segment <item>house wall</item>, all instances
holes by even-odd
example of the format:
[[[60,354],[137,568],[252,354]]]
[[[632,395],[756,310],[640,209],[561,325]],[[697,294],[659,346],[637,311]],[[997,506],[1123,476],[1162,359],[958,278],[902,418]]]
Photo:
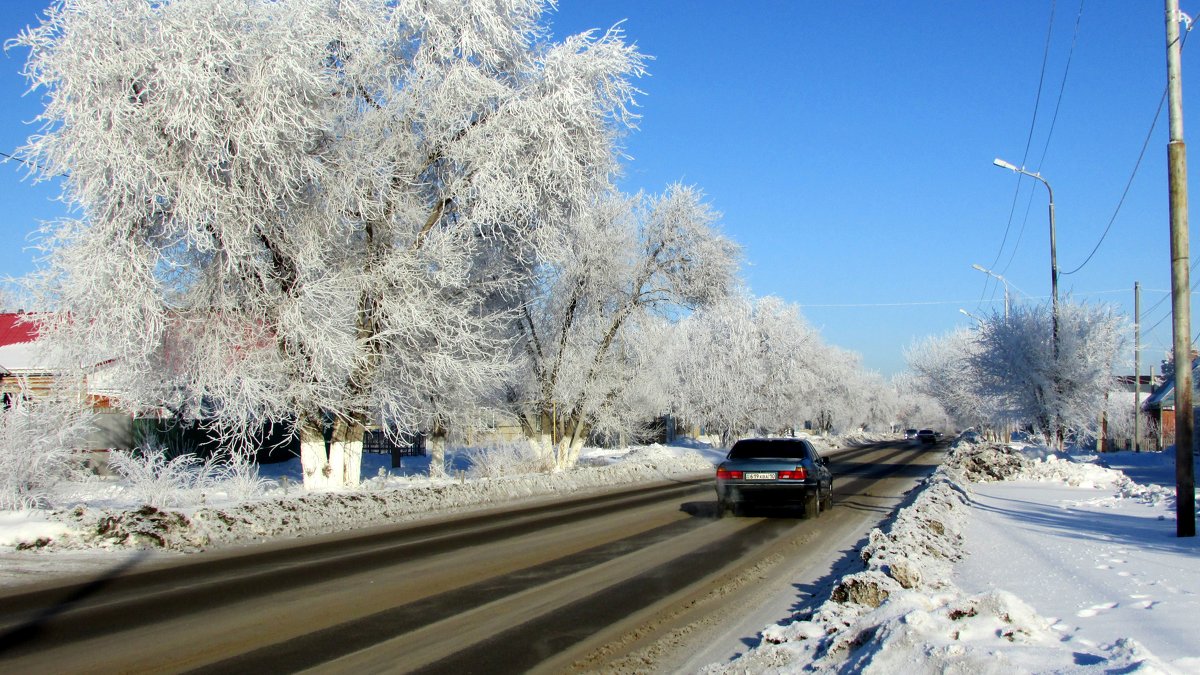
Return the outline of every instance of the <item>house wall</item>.
[[[1160,450],[1174,444],[1175,434],[1175,411],[1172,409],[1165,409],[1161,410],[1159,441],[1156,449]]]
[[[124,449],[131,449],[134,443],[133,426],[133,419],[128,413],[106,412],[98,412],[92,420],[95,430],[87,436],[84,442],[84,451],[105,450],[113,448]]]
[[[0,394],[19,395],[23,392],[27,395],[37,398],[48,396],[53,389],[53,376],[44,374],[18,374],[0,375]]]

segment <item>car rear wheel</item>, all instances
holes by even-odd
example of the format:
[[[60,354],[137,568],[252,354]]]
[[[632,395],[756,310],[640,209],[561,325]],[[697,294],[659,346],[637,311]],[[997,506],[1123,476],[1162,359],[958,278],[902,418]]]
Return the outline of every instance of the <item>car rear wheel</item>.
[[[803,514],[806,519],[811,518],[817,518],[820,513],[820,507],[821,503],[819,491],[815,491],[806,495],[803,507]]]

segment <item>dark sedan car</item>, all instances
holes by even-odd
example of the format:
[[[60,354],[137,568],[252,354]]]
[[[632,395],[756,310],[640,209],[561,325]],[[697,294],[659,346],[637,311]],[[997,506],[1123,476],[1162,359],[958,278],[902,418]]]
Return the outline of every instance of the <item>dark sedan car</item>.
[[[917,434],[917,438],[922,444],[931,445],[938,443],[938,434],[932,430],[928,429],[921,429]]]
[[[716,475],[717,500],[719,516],[731,511],[736,515],[748,504],[785,507],[801,507],[806,518],[817,517],[821,511],[830,509],[832,502],[832,476],[826,461],[809,441],[802,439],[745,439],[734,444],[723,463],[719,465]]]

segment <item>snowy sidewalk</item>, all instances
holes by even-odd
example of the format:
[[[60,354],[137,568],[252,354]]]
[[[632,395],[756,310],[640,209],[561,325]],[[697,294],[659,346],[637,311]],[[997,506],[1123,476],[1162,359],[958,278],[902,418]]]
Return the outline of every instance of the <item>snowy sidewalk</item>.
[[[1053,629],[1061,634],[1065,646],[1073,650],[1077,667],[1100,663],[1099,653],[1109,652],[1121,640],[1130,638],[1161,660],[1184,672],[1200,672],[1200,646],[1197,642],[1194,621],[1200,614],[1200,540],[1176,537],[1172,502],[1115,495],[1111,485],[1071,487],[1060,482],[1021,481],[974,484],[974,512],[964,533],[964,548],[971,553],[956,566],[955,582],[968,594],[1003,589],[1020,597],[1053,622]]]
[[[1043,449],[968,444],[954,447],[911,505],[901,510],[887,531],[874,530],[861,552],[866,569],[843,577],[819,609],[763,630],[761,643],[733,661],[708,666],[704,673],[841,673],[935,675],[958,673],[1009,675],[1016,673],[1174,675],[1200,673],[1200,644],[1195,639],[1194,617],[1200,616],[1200,540],[1175,538],[1172,458],[1159,453],[1084,454],[1063,459]]]

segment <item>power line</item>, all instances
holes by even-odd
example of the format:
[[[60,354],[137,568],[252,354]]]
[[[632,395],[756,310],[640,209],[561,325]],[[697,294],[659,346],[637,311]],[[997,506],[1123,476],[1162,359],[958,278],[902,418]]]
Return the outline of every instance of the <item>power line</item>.
[[[1026,144],[1022,159],[1022,167],[1026,164],[1036,126],[1042,91],[1044,87],[1044,82],[1050,47],[1056,8],[1056,0],[1052,0],[1043,57],[1035,99],[1035,103]],[[1013,200],[1008,220],[1002,241],[996,255],[989,268],[994,268],[1001,257],[1010,232],[1021,187],[1021,182],[1024,176],[1018,175]],[[984,282],[984,287],[978,302],[982,303],[990,282],[992,281],[991,277],[987,277]]]
[[[1046,64],[1050,59],[1050,38],[1054,33],[1054,19],[1058,0],[1050,0],[1050,19],[1046,26],[1046,41],[1042,53],[1042,70],[1038,75],[1038,84],[1037,95],[1033,101],[1033,117],[1030,121],[1030,132],[1025,139],[1025,153],[1021,155],[1021,166],[1025,166],[1030,156],[1030,148],[1033,143],[1033,131],[1037,129],[1038,121],[1038,110],[1042,104],[1042,90],[1045,86],[1046,72]],[[1023,174],[1016,177],[1016,188],[1013,192],[1013,204],[1008,211],[1008,221],[1004,227],[1004,236],[1000,241],[1000,248],[996,252],[996,256],[987,267],[994,268],[1004,254],[1004,244],[1008,244],[1008,234],[1013,230],[1013,216],[1016,212],[1016,200],[1021,194],[1021,180],[1025,178]],[[979,294],[979,304],[983,304],[984,295],[988,294],[988,286],[991,281],[990,275],[983,283],[983,292]],[[1025,234],[1025,222],[1028,222],[1028,207],[1026,207],[1025,221],[1021,223],[1021,234]],[[1020,234],[1013,245],[1013,255],[1016,255],[1016,249],[1020,244]],[[1004,267],[1008,268],[1008,264],[1012,264],[1012,257]],[[991,297],[995,298],[995,290]]]
[[[1069,76],[1070,68],[1077,43],[1083,12],[1084,0],[1080,0],[1080,3],[1073,31],[1072,39],[1065,66],[1049,129],[1046,136],[1042,152],[1037,165],[1039,169],[1043,166],[1053,136]],[[1001,272],[1006,273],[1014,260],[1028,223],[1036,190],[1035,188],[1030,194],[1021,228],[1009,258]]]
[[[1105,240],[1123,205],[1139,169],[1166,100],[1167,93],[1165,88],[1154,118],[1129,178],[1111,218],[1097,243],[1082,263],[1073,270],[1059,273],[1063,275],[1075,274],[1088,264]]]
[[[846,303],[812,304],[800,303],[796,306],[802,308],[855,308],[892,307],[969,304],[970,300],[933,300],[929,301],[915,301],[884,303]],[[1128,288],[1111,289],[1071,293],[1072,296],[1085,296],[1111,294],[1128,293]],[[1025,296],[1031,300],[1040,300],[1049,299],[1050,295],[1042,296]],[[1004,302],[1000,299],[984,301],[992,303]]]
[[[32,169],[45,173],[44,168],[37,163],[27,159],[4,152],[0,150],[0,156],[5,158],[4,162],[11,160],[16,161]],[[69,177],[68,173],[64,172],[56,175],[55,177]]]
[[[1061,83],[1052,118],[1041,156],[1038,163],[1039,169],[1043,164],[1053,135],[1065,90],[1074,53],[1077,43],[1083,12],[1084,0],[1080,0],[1080,3],[1074,27],[1072,39],[1067,58]]]
[[[971,300],[938,300],[934,301],[917,301],[886,303],[858,303],[826,304],[799,304],[798,307],[803,308],[861,308],[884,307],[926,306],[937,305],[969,304]],[[987,301],[990,302],[1002,302],[997,300]]]
[[[1059,273],[1063,275],[1074,274],[1088,264],[1105,240],[1121,209],[1139,169],[1166,101],[1168,89],[1164,88],[1156,113],[1145,138],[1144,142],[1133,169],[1113,214],[1099,240],[1087,257],[1079,266],[1070,271]],[[1180,49],[1182,50],[1190,33],[1191,27],[1190,22],[1180,42]],[[1192,269],[1197,265],[1194,261]]]

